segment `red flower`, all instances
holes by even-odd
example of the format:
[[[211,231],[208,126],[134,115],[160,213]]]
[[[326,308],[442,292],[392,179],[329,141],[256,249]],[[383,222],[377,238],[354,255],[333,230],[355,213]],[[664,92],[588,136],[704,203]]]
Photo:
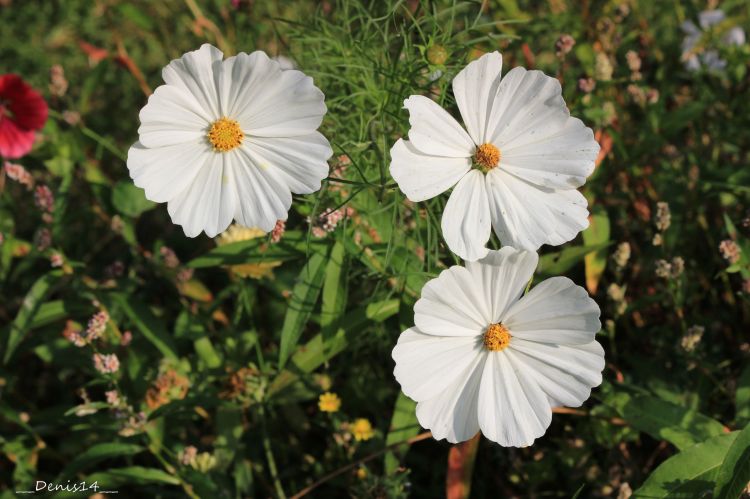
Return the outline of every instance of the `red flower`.
[[[12,74],[0,75],[0,156],[9,159],[17,159],[31,151],[36,131],[42,128],[47,119],[48,113],[48,107],[41,95],[24,82],[19,76]]]

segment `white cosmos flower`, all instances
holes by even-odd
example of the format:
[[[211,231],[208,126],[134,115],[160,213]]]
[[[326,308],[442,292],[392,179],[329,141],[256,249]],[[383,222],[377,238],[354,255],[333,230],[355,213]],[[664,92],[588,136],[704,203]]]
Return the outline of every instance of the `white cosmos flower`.
[[[243,226],[257,227],[266,232],[272,231],[277,220],[286,220],[293,193],[304,194],[318,190],[328,173],[327,159],[333,154],[329,143],[317,130],[326,111],[323,94],[308,76],[297,70],[283,70],[263,52],[241,53],[223,60],[223,52],[206,43],[199,50],[187,53],[164,68],[162,74],[165,84],[157,88],[140,113],[139,141],[129,149],[127,165],[135,184],[144,189],[148,200],[168,203],[168,211],[174,223],[181,225],[187,237],[196,237],[202,230],[211,238],[225,230],[234,219]]]
[[[581,287],[564,277],[554,277],[544,281],[522,296],[538,262],[537,253],[505,247],[498,251],[490,251],[484,259],[449,268],[425,285],[415,307],[415,326],[402,333],[392,354],[396,363],[394,374],[406,395],[418,402],[416,412],[420,425],[431,430],[435,438],[456,442],[468,440],[480,430],[487,438],[504,446],[528,446],[545,432],[550,423],[553,406],[579,406],[589,397],[591,389],[601,383],[605,357],[602,347],[594,338],[600,327],[598,306]]]
[[[442,231],[449,248],[465,260],[474,261],[488,254],[486,245],[493,227],[502,244],[522,249],[536,250],[543,244],[560,245],[570,240],[588,226],[587,200],[577,190],[592,172],[599,148],[592,131],[576,118],[571,118],[562,96],[559,81],[540,72],[515,67],[501,79],[502,56],[494,51],[469,64],[453,79],[453,91],[468,134],[451,115],[427,97],[414,95],[403,102],[410,114],[409,140],[399,139],[391,150],[390,173],[411,201],[424,201],[454,187],[442,217]]]

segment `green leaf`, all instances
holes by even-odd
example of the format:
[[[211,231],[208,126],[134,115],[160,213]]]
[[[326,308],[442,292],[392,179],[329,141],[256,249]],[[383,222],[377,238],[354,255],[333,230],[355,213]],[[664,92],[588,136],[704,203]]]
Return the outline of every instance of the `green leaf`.
[[[137,26],[145,30],[150,31],[154,30],[154,25],[150,16],[132,4],[123,3],[125,4],[119,4],[117,8],[120,14],[131,21]]]
[[[154,345],[164,356],[174,360],[178,359],[173,341],[163,324],[153,315],[149,308],[132,296],[127,296],[117,293],[111,295],[112,299],[138,329],[140,333]]]
[[[80,453],[66,466],[59,476],[58,481],[65,479],[67,477],[71,477],[88,467],[103,460],[121,456],[131,456],[139,453],[145,450],[141,445],[113,442],[111,443],[105,443],[97,444],[87,449],[82,453]]]
[[[736,424],[740,426],[750,423],[750,366],[747,366],[738,378],[737,387],[735,397],[735,403],[736,411],[735,416]]]
[[[155,483],[159,483],[173,485],[180,485],[180,479],[160,469],[137,466],[129,466],[131,467],[116,468],[96,473],[87,477],[86,482],[91,483],[94,481],[101,482],[101,487],[111,488],[114,484],[118,485],[131,484],[146,485]]]
[[[208,368],[217,368],[221,366],[221,358],[215,350],[211,341],[208,337],[204,335],[194,341],[194,345],[195,351]]]
[[[389,446],[396,443],[405,441],[418,434],[421,427],[416,417],[416,402],[410,399],[402,392],[400,392],[395,404],[385,444]],[[400,463],[397,455],[409,447],[405,445],[395,448],[385,454],[385,470],[387,474],[391,474],[399,467]]]
[[[750,425],[747,425],[738,435],[729,449],[719,470],[714,491],[714,498],[719,499],[737,499],[750,481]]]
[[[124,180],[117,183],[113,189],[112,194],[112,202],[115,208],[121,213],[128,216],[135,217],[148,210],[153,208],[157,205],[146,198],[143,189],[136,186],[129,180]]]
[[[332,248],[330,257],[326,266],[325,275],[322,292],[322,300],[320,320],[321,326],[321,330],[324,340],[327,340],[334,335],[339,328],[338,321],[345,311],[346,306],[347,288],[347,277],[345,257],[345,248],[342,242],[337,241]]]
[[[5,364],[7,364],[26,333],[31,329],[33,321],[42,303],[51,292],[54,285],[59,281],[63,274],[61,270],[55,270],[39,278],[31,287],[25,296],[18,312],[7,333],[6,349],[3,360]]]
[[[292,362],[295,370],[306,373],[311,372],[328,360],[345,350],[349,342],[347,331],[351,333],[359,331],[370,321],[381,322],[398,312],[398,307],[386,305],[393,300],[386,301],[373,303],[366,307],[360,307],[349,312],[341,321],[342,328],[337,331],[335,336],[326,341],[323,340],[322,334],[315,335],[311,340],[297,350],[292,357]],[[298,374],[289,370],[283,370],[274,380],[269,389],[269,396],[280,392],[298,379]],[[383,311],[372,318],[368,318],[366,310],[371,307]]]
[[[219,406],[216,412],[216,438],[214,443],[215,455],[221,467],[225,468],[231,463],[240,446],[241,439],[244,432],[242,412],[242,407],[227,404]]]
[[[52,174],[56,176],[61,177],[68,175],[73,171],[74,165],[73,161],[69,158],[62,156],[58,156],[51,159],[44,161],[44,163],[47,168]]]
[[[391,299],[389,300],[385,300],[368,304],[366,308],[366,314],[368,319],[378,322],[381,322],[394,315],[398,312],[400,305],[400,300],[396,299]]]
[[[40,305],[29,327],[32,329],[44,326],[72,316],[76,314],[82,313],[88,308],[82,305],[72,302],[60,300],[51,300]]]
[[[326,257],[318,253],[313,253],[301,271],[294,286],[282,327],[279,357],[279,367],[283,367],[296,347],[304,327],[308,320],[320,293],[324,276]]]
[[[724,426],[717,421],[694,410],[679,406],[651,396],[640,395],[629,399],[622,409],[622,417],[635,428],[651,435],[655,438],[666,440],[682,450],[713,436],[724,434]]]
[[[299,231],[287,231],[280,242],[271,244],[266,237],[260,237],[219,246],[188,262],[187,266],[193,268],[206,268],[218,266],[265,262],[272,261],[285,261],[302,258],[313,252],[325,253],[327,247],[326,243],[319,241],[308,241],[307,236]]]
[[[674,498],[682,498],[689,499],[701,497],[713,490],[715,481],[725,456],[728,450],[737,437],[737,432],[716,436],[694,446],[671,457],[658,466],[645,482],[631,497],[635,499]]]
[[[610,224],[609,219],[605,210],[598,210],[591,215],[589,228],[582,233],[584,244],[588,246],[592,246],[609,243],[610,235]],[[586,254],[584,259],[585,267],[586,286],[591,295],[597,292],[598,285],[606,267],[608,254],[605,248]]]
[[[557,252],[546,254],[540,257],[537,275],[543,277],[564,274],[571,268],[582,261],[587,254],[599,251],[607,247],[613,243],[610,242],[605,242],[597,244],[569,247]]]

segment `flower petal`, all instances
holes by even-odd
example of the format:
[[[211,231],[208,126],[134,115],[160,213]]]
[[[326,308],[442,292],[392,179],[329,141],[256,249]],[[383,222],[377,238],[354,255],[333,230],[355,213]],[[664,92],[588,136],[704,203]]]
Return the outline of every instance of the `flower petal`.
[[[419,151],[410,141],[399,139],[391,149],[391,157],[390,172],[395,181],[410,200],[416,202],[426,200],[444,192],[457,183],[471,168],[471,158],[452,158],[425,154]]]
[[[204,110],[193,95],[188,91],[180,87],[169,85],[162,85],[156,89],[140,112],[139,140],[145,147],[159,147],[190,142],[207,141],[206,135],[210,126],[211,118]]]
[[[602,383],[602,371],[605,365],[604,350],[596,340],[586,344],[567,346],[533,342],[513,337],[507,350],[523,363],[525,371],[536,380],[540,387],[548,396],[552,405],[577,407],[589,398],[591,389]]]
[[[24,130],[20,128],[11,120],[4,117],[0,117],[0,157],[7,159],[18,159],[32,150],[36,132],[33,130]]]
[[[183,89],[193,95],[208,117],[213,120],[221,117],[215,72],[220,66],[224,54],[217,48],[209,44],[203,44],[200,49],[186,53],[180,58],[172,61],[162,70],[162,77],[166,83]]]
[[[202,167],[209,163],[209,156],[216,155],[204,141],[194,141],[189,143],[153,148],[146,147],[140,142],[136,142],[128,151],[127,165],[130,175],[136,186],[143,188],[148,199],[157,202],[164,202],[172,200],[184,191],[195,179]]]
[[[504,318],[507,309],[515,303],[521,295],[533,275],[538,263],[538,257],[535,252],[525,251],[519,251],[511,247],[507,246],[496,251],[491,249],[485,258],[474,262],[466,262],[466,268],[481,288],[483,294],[489,302],[491,309],[488,323],[498,323]]]
[[[250,137],[248,141],[248,148],[252,149],[256,154],[275,169],[291,191],[298,194],[308,194],[319,190],[323,179],[328,176],[329,168],[327,161],[333,153],[328,140],[317,131],[310,134],[291,137],[276,137],[272,138]]]
[[[593,172],[600,147],[594,138],[593,131],[576,118],[570,118],[557,130],[545,130],[549,135],[542,136],[543,131],[535,129],[528,131],[502,150],[502,168],[527,181],[547,188],[566,189],[577,188],[584,184],[588,176]]]
[[[510,330],[513,337],[538,342],[569,345],[590,343],[601,328],[599,319],[600,311],[598,306],[585,290],[566,277],[553,277],[542,282],[511,306],[503,320],[503,324]]]
[[[409,110],[411,127],[409,133],[409,139],[417,149],[423,153],[431,155],[455,158],[469,158],[474,154],[475,144],[466,132],[450,114],[429,98],[418,95],[413,95],[404,101],[404,107]]]
[[[535,439],[543,435],[551,422],[551,407],[547,396],[533,379],[525,372],[526,368],[508,350],[488,355],[482,375],[478,400],[478,419],[482,432],[487,438],[504,446],[523,447],[531,445]]]
[[[586,198],[576,190],[555,190],[534,185],[503,171],[499,167],[487,173],[486,178],[492,224],[502,244],[521,249],[536,250],[543,244],[559,245],[571,240],[589,225]]]
[[[501,83],[502,55],[497,51],[486,54],[472,62],[459,72],[452,82],[453,92],[465,125],[474,143],[478,145],[491,142],[487,127],[497,92]]]
[[[243,146],[237,149],[239,158],[234,174],[236,179],[239,200],[235,217],[240,224],[247,227],[256,227],[267,232],[273,230],[277,220],[286,220],[292,200],[290,189],[285,183],[280,173],[275,166],[268,163],[261,157],[253,152],[248,146]]]
[[[437,278],[431,280],[423,287],[421,297],[416,303],[414,308],[415,316],[415,324],[421,333],[439,336],[466,336],[479,337],[490,323],[490,306],[482,289],[473,276],[465,267],[454,266],[441,272]]]
[[[263,52],[257,51],[250,54],[241,53],[225,61],[218,78],[223,107],[230,118],[238,120],[243,130],[250,135],[261,137],[287,137],[312,134],[319,126],[327,110],[324,100],[324,95],[314,84],[312,78],[297,70],[282,70],[277,62],[272,60]]]
[[[444,438],[453,443],[468,440],[474,436],[479,430],[479,425],[477,417],[479,388],[484,365],[488,356],[480,354],[456,379],[453,384],[449,386],[438,396],[418,403],[416,411],[417,419],[424,428],[430,429],[434,438],[439,440]]]
[[[423,401],[440,395],[450,385],[454,384],[457,379],[483,352],[482,344],[477,338],[464,336],[456,337],[435,336],[423,334],[416,328],[410,328],[401,334],[392,352],[392,356],[395,362],[394,376],[401,386],[404,393],[415,401]]]
[[[210,237],[214,237],[225,230],[230,225],[235,208],[236,200],[235,187],[232,185],[230,155],[223,153],[212,153],[205,156],[209,159],[200,169],[194,179],[184,191],[168,202],[168,211],[174,223],[181,225],[187,237],[195,237],[203,231]]]
[[[30,86],[19,76],[15,74],[0,75],[0,101],[5,101],[13,116],[12,120],[18,127],[20,131],[38,130],[43,128],[48,116],[48,107],[46,102],[42,96]]]
[[[560,84],[556,79],[536,70],[529,71],[521,67],[517,67],[509,71],[501,81],[488,123],[487,140],[499,147],[505,157],[505,147],[512,148],[518,140],[524,139],[519,143],[528,142],[540,137],[545,137],[564,126],[569,117],[569,112],[562,97]]]
[[[491,231],[491,222],[489,202],[483,174],[476,170],[469,172],[461,179],[453,190],[450,196],[443,213],[441,224],[443,236],[448,246],[455,254],[468,261],[473,261],[484,257],[488,251],[485,245],[489,239]]]

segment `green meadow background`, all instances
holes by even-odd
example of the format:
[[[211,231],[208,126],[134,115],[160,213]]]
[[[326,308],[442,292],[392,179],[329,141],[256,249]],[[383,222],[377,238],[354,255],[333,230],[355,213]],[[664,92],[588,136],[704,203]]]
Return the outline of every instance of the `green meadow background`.
[[[402,1],[120,0],[1,0],[0,5],[0,73],[18,73],[46,97],[51,115],[32,153],[17,161],[54,194],[54,209],[46,215],[34,204],[34,193],[0,172],[0,498],[13,497],[39,480],[62,483],[86,480],[127,497],[291,497],[304,491],[310,497],[642,497],[739,497],[750,479],[750,107],[750,46],[724,46],[720,38],[734,25],[750,31],[750,13],[746,2],[573,0]],[[528,449],[503,448],[482,438],[459,447],[427,438],[414,417],[414,403],[400,394],[390,353],[401,331],[413,325],[413,307],[425,282],[458,261],[441,239],[440,218],[446,195],[417,205],[407,201],[388,173],[390,146],[408,131],[408,114],[401,105],[410,94],[430,95],[457,116],[449,81],[471,60],[492,49],[502,51],[505,70],[520,65],[558,77],[571,113],[593,128],[603,150],[594,173],[582,190],[590,201],[591,227],[564,247],[543,247],[536,280],[563,274],[587,288],[602,309],[605,380],[583,407],[556,413],[547,433]],[[165,206],[148,202],[128,178],[126,150],[137,139],[138,113],[167,63],[208,41],[229,54],[259,50],[289,58],[325,92],[328,112],[320,130],[332,143],[331,176],[316,194],[295,197],[282,241],[272,244],[267,236],[221,245],[203,235],[190,240],[170,220]],[[708,8],[721,8],[728,18],[701,38],[696,53],[716,47],[726,64],[724,71],[686,71],[683,61],[681,24]],[[80,328],[100,309],[111,317],[96,350],[119,357],[120,371],[105,376],[94,369],[91,346],[77,348],[62,333]],[[319,233],[322,212],[349,207],[334,231]],[[327,390],[341,397],[339,412],[319,411],[317,398]],[[371,439],[353,440],[351,424],[365,417],[375,429]],[[52,67],[61,66],[67,86],[62,92],[61,80],[49,81]],[[562,35],[571,35],[575,45],[555,44]]]

